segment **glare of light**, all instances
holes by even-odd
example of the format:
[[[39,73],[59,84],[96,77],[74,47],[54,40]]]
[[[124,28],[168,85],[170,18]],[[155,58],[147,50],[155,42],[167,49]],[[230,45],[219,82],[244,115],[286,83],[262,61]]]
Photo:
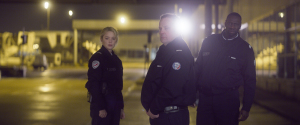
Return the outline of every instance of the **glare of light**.
[[[205,29],[205,24],[201,24],[200,27],[201,29]]]
[[[69,16],[72,16],[73,15],[73,11],[71,10],[69,10]]]
[[[280,12],[279,15],[282,19],[284,17],[284,13],[282,12]]]
[[[242,23],[240,30],[242,30],[248,27],[248,23],[244,23],[243,25]]]
[[[50,90],[51,89],[47,86],[44,86],[40,87],[40,90],[43,92],[49,92]]]
[[[44,5],[45,9],[48,9],[49,7],[49,2],[45,2]]]
[[[202,29],[205,29],[205,24],[201,24],[199,27]],[[218,29],[221,29],[222,28],[221,24],[218,24]],[[213,29],[215,29],[215,24],[212,24],[211,27]]]
[[[211,27],[213,29],[215,29],[215,24],[212,24]]]
[[[179,8],[179,13],[182,13],[183,9],[182,11],[182,8]]]
[[[33,47],[33,49],[38,49],[39,47],[39,45],[38,44],[34,44]]]
[[[221,24],[218,24],[218,29],[221,29],[222,28]]]
[[[125,17],[121,17],[120,20],[120,22],[124,24],[126,21]]]
[[[176,21],[175,25],[176,29],[176,31],[182,33],[182,34],[185,33],[189,33],[191,29],[191,22],[186,19],[182,18],[180,18],[180,19]]]

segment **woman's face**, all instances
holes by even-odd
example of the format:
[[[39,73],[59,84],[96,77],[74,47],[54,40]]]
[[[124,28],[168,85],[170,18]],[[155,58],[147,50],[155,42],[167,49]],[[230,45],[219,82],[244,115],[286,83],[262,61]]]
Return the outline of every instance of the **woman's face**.
[[[104,32],[106,33],[104,34],[102,39],[101,40],[102,44],[107,50],[111,52],[112,50],[115,46],[117,42],[117,39],[115,35],[112,31],[106,31],[108,32]]]

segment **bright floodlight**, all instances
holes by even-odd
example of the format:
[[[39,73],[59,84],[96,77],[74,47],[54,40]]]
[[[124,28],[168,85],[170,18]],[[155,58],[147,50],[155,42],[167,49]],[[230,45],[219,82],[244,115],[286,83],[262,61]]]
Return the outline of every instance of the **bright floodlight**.
[[[73,15],[73,11],[71,10],[69,10],[69,16],[72,16]]]
[[[189,33],[191,29],[191,25],[190,21],[186,20],[188,19],[181,18],[175,23],[176,29],[176,30],[182,34],[184,34]]]
[[[284,17],[284,13],[282,12],[280,12],[279,15],[282,19]]]
[[[48,9],[49,7],[49,2],[45,2],[44,5],[45,9]]]
[[[214,29],[215,29],[215,24],[212,24],[211,28]]]
[[[121,17],[120,21],[122,22],[120,23],[125,23],[125,21],[126,21],[124,17]]]
[[[38,49],[39,47],[39,45],[37,44],[33,44],[33,49]]]

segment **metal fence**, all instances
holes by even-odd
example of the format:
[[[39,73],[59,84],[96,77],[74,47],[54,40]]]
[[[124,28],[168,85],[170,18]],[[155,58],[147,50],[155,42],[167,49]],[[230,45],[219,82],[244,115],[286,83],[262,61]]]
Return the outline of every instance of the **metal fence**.
[[[300,65],[299,47],[298,41],[300,40],[300,3],[296,3],[267,13],[261,17],[254,19],[248,23],[242,25],[240,33],[243,38],[253,47],[255,54],[257,75],[272,77],[287,78],[294,78],[295,80],[300,77],[299,69]]]

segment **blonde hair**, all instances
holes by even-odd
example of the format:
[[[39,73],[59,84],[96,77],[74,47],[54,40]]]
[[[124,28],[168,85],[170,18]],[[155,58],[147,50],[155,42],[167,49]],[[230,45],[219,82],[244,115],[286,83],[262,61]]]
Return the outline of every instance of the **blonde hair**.
[[[111,27],[105,27],[105,28],[101,30],[100,35],[100,39],[102,42],[103,37],[106,32],[110,31],[114,33],[116,38],[116,42],[118,42],[118,36],[119,36],[118,32],[115,28]]]

